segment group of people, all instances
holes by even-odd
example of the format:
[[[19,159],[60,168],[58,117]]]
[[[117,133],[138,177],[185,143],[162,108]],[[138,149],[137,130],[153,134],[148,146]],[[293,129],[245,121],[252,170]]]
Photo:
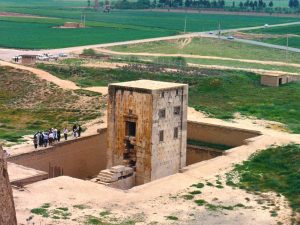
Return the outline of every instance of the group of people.
[[[33,139],[33,143],[36,150],[39,147],[47,147],[48,145],[51,146],[56,142],[60,142],[61,138],[61,131],[60,129],[52,128],[47,131],[41,132],[43,131],[39,131],[35,133]],[[74,138],[80,137],[81,135],[82,129],[80,125],[74,124],[73,129],[72,128]],[[63,130],[63,134],[64,140],[67,140],[68,138],[68,129],[65,127]]]

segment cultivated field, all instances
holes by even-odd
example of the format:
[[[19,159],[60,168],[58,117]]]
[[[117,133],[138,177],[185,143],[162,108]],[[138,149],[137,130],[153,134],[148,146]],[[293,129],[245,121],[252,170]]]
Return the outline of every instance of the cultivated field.
[[[163,56],[165,57],[158,57],[148,56],[148,59],[158,63],[168,62],[168,58],[172,56],[166,57],[170,54],[179,54],[183,57],[185,57],[186,62],[197,65],[216,66],[237,68],[270,70],[271,71],[279,71],[295,73],[300,73],[300,66],[297,64],[300,63],[300,53],[288,52],[281,50],[258,46],[237,42],[212,38],[194,38],[192,39],[183,39],[171,41],[150,42],[148,43],[117,46],[109,48],[115,56],[129,61],[133,57],[146,59],[148,54],[150,53]],[[142,54],[143,56],[135,54]]]
[[[42,4],[34,0],[30,0],[20,3],[16,1],[9,3],[3,0],[0,0],[1,11],[22,13],[47,17],[52,17],[42,19],[32,18],[0,17],[1,34],[0,39],[0,47],[33,49],[50,48],[55,48],[102,43],[166,36],[178,34],[184,32],[184,23],[186,15],[183,13],[175,13],[143,11],[115,10],[108,14],[78,7],[79,2],[61,2],[59,5],[52,1],[47,1]],[[219,23],[222,29],[237,28],[263,25],[264,24],[275,24],[299,21],[297,18],[288,18],[267,16],[261,17],[237,15],[214,15],[194,13],[187,14],[187,21],[186,32],[197,32],[218,29]],[[58,29],[53,27],[59,26],[68,21],[80,21],[81,13],[86,12],[87,29]],[[73,3],[75,7],[70,7]],[[22,42],[19,40],[22,36]]]
[[[253,39],[255,39],[264,42],[273,44],[282,45],[286,46],[287,44],[291,47],[300,48],[300,25],[291,25],[293,26],[279,27],[273,27],[264,29],[260,29],[252,30],[245,33],[249,34],[253,34]],[[261,37],[256,37],[259,35]],[[287,39],[288,36],[288,41]]]

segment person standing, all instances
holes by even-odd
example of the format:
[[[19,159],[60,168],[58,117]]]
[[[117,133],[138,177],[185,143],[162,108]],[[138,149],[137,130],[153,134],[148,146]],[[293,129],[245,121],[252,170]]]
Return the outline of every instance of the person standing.
[[[48,143],[48,139],[49,137],[47,132],[44,132],[43,137],[44,135],[44,147],[47,147]]]
[[[44,144],[44,136],[42,132],[40,130],[39,135],[40,133],[39,138],[39,145],[41,148]]]
[[[82,136],[81,135],[82,129],[80,125],[78,127],[78,137]]]
[[[49,145],[53,145],[54,139],[54,133],[52,132],[50,133],[49,134],[49,138],[48,136],[49,140]]]
[[[74,124],[72,129],[74,138],[78,137],[77,136],[78,129],[76,124]]]
[[[67,140],[68,134],[68,129],[65,127],[63,131],[64,135],[65,142]]]
[[[53,130],[53,136],[54,142],[57,141],[57,129],[55,127]]]
[[[57,141],[60,142],[61,134],[61,132],[59,128],[57,131]]]
[[[37,149],[38,143],[37,135],[34,135],[34,137],[33,141],[35,149]]]

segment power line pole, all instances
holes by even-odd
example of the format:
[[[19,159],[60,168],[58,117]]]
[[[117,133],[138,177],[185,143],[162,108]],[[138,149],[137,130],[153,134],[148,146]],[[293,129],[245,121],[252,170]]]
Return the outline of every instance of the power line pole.
[[[289,43],[289,37],[287,33],[286,40],[286,62],[288,62],[288,57]]]
[[[187,21],[187,17],[185,16],[184,30],[184,33],[186,33],[186,29]]]

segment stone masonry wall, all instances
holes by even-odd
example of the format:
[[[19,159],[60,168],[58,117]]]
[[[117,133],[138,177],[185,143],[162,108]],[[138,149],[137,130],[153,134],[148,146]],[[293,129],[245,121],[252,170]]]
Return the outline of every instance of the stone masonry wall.
[[[187,106],[188,90],[186,86],[173,89],[165,90],[160,90],[153,93],[153,119],[152,142],[152,166],[151,181],[159,178],[177,173],[180,169],[186,165],[186,156],[187,118]],[[159,110],[165,109],[166,113],[165,118],[159,118]],[[180,107],[180,114],[174,116],[174,107]],[[164,141],[159,141],[159,132],[164,131]],[[174,138],[174,128],[178,127],[178,138]],[[162,97],[162,92],[164,93]]]

